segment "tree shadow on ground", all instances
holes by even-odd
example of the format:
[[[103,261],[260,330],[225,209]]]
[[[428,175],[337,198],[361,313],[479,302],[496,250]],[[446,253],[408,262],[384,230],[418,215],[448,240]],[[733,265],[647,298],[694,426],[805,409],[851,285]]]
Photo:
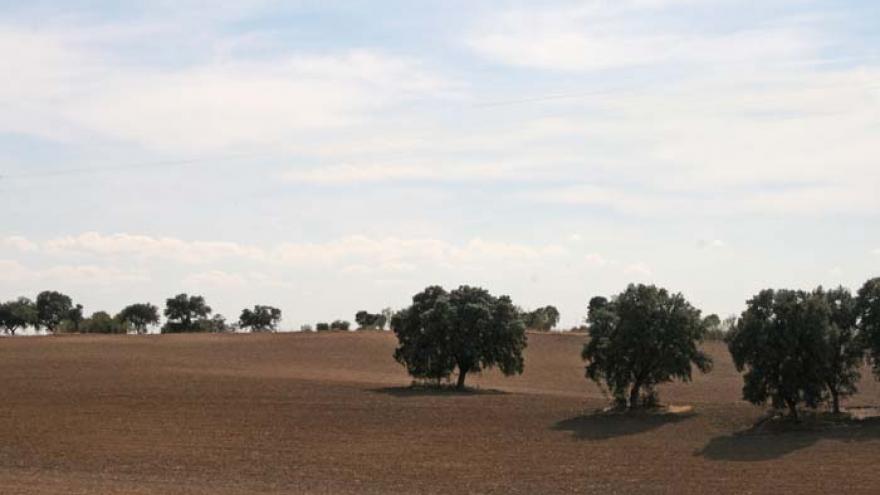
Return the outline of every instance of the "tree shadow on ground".
[[[714,438],[704,447],[693,455],[718,461],[753,462],[772,460],[811,446],[820,440],[828,439],[847,443],[880,439],[880,417],[861,420],[843,420],[795,423],[780,421],[768,428],[762,426],[763,421],[746,430],[729,435]]]
[[[508,395],[509,392],[493,389],[481,389],[473,388],[457,389],[453,387],[419,386],[400,386],[398,387],[386,387],[370,390],[371,392],[388,395],[400,398],[434,396],[471,396],[494,395]]]
[[[560,421],[554,425],[551,429],[562,431],[570,431],[576,440],[604,440],[617,437],[638,434],[653,430],[668,424],[678,423],[696,416],[695,412],[689,410],[685,412],[643,411],[626,412],[600,411]]]

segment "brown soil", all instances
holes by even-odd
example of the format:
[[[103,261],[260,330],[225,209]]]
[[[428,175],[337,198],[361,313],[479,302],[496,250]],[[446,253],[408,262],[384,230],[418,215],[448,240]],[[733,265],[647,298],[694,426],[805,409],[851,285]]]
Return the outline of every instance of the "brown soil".
[[[868,420],[839,427],[756,435],[751,428],[766,412],[739,401],[741,382],[722,344],[707,345],[717,363],[711,375],[695,377],[694,383],[661,387],[661,400],[675,406],[659,414],[609,414],[601,412],[608,402],[584,377],[579,354],[584,335],[530,335],[525,375],[508,379],[491,372],[469,380],[479,391],[460,393],[407,389],[410,380],[391,358],[395,337],[383,332],[253,335],[81,336],[0,339],[0,494],[87,493],[149,494],[327,493],[549,493],[880,493],[880,423]],[[880,386],[868,375],[850,406],[875,407],[880,403]]]

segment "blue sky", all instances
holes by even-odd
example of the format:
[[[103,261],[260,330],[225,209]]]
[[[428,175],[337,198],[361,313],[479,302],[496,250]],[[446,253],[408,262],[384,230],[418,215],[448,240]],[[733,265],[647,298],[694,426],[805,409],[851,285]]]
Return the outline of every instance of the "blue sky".
[[[164,299],[182,291],[204,294],[216,310],[234,319],[243,307],[264,302],[284,309],[284,327],[353,316],[355,310],[401,307],[425,285],[480,284],[527,307],[556,303],[567,327],[581,322],[589,296],[614,294],[630,282],[653,282],[683,293],[705,312],[738,313],[746,299],[763,287],[857,286],[880,271],[880,81],[880,6],[873,2],[771,0],[750,6],[727,0],[628,0],[572,2],[382,2],[378,1],[226,2],[0,2],[0,207],[0,300],[53,287],[69,293],[90,311]]]

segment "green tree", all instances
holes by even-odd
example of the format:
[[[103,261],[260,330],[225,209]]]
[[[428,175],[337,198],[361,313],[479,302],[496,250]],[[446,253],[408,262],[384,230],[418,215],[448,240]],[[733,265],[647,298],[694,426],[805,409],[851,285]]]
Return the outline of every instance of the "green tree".
[[[463,286],[448,293],[439,286],[431,286],[413,297],[411,306],[395,314],[391,321],[391,327],[398,339],[399,345],[394,354],[394,359],[405,366],[409,374],[416,378],[438,380],[446,379],[458,369],[457,388],[464,388],[467,374],[496,366],[506,375],[522,373],[524,364],[522,352],[527,343],[524,324],[517,309],[507,296],[495,297],[482,288]]]
[[[330,328],[330,324],[325,322],[318,322],[315,327],[316,331],[320,332],[323,331],[328,331],[332,328]]]
[[[74,332],[79,332],[81,323],[84,317],[83,314],[83,306],[80,304],[76,304],[69,312],[67,319],[70,323]]]
[[[149,326],[158,324],[160,319],[158,307],[149,303],[136,303],[125,307],[117,316],[117,319],[132,327],[138,334],[142,334],[147,333]]]
[[[330,323],[330,330],[337,330],[348,331],[350,328],[350,322],[343,320],[336,320]]]
[[[830,313],[827,301],[820,294],[791,290],[774,290],[766,289],[747,301],[747,308],[742,314],[736,326],[728,336],[728,346],[738,372],[746,371],[744,375],[743,398],[755,404],[763,404],[770,400],[773,407],[777,409],[787,407],[792,418],[798,419],[797,407],[801,402],[814,409],[824,400],[823,395],[827,385],[825,372],[826,352],[825,333],[830,324]]]
[[[875,376],[880,378],[880,277],[867,280],[857,293],[856,309],[858,330],[863,339],[870,357]]]
[[[282,317],[282,313],[280,309],[270,306],[256,305],[253,310],[248,309],[244,309],[240,315],[239,324],[241,328],[250,328],[254,332],[274,332]]]
[[[717,314],[709,314],[703,318],[702,322],[705,330],[705,338],[708,340],[723,340],[725,335],[722,326],[722,322]]]
[[[355,321],[361,329],[383,329],[386,323],[386,316],[382,313],[374,314],[364,310],[356,312]]]
[[[653,404],[657,399],[655,386],[676,379],[691,381],[692,366],[705,373],[711,369],[712,362],[709,356],[699,350],[698,345],[702,340],[705,331],[699,312],[679,293],[671,294],[665,289],[640,284],[628,286],[626,290],[610,300],[600,297],[591,299],[588,319],[590,339],[584,346],[581,357],[587,362],[586,376],[609,390],[619,405],[634,409],[640,406]]]
[[[128,329],[127,325],[118,319],[113,317],[108,313],[104,311],[97,311],[88,318],[84,320],[81,325],[81,331],[84,333],[111,334],[123,334],[127,333]]]
[[[209,318],[200,318],[194,322],[195,328],[191,331],[206,333],[223,333],[232,331],[235,329],[228,325],[224,316],[220,314],[216,314]]]
[[[558,324],[560,317],[559,311],[553,305],[548,305],[548,306],[536,309],[533,311],[524,313],[523,318],[527,328],[535,330],[545,331],[549,331]]]
[[[6,333],[14,336],[16,331],[27,327],[37,325],[38,321],[38,313],[35,303],[26,297],[20,297],[20,298],[0,304],[0,324]]]
[[[43,291],[37,297],[36,304],[38,319],[37,327],[44,327],[49,332],[54,332],[61,322],[68,318],[73,307],[73,305],[70,297],[59,292],[55,291]]]
[[[815,291],[815,295],[824,298],[828,307],[829,315],[823,335],[824,343],[823,375],[832,402],[832,411],[836,414],[840,414],[840,398],[849,396],[857,392],[857,384],[861,376],[859,369],[864,359],[864,346],[857,329],[857,300],[847,288],[839,287],[826,292],[820,287]]]
[[[168,321],[162,328],[162,333],[176,333],[203,331],[212,326],[203,322],[213,310],[205,302],[204,296],[191,296],[184,293],[171,298],[167,299],[164,314]]]

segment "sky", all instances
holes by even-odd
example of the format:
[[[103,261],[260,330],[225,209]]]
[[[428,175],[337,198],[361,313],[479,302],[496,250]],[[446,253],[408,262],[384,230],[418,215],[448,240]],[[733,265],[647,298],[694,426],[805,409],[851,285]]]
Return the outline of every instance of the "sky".
[[[872,1],[719,0],[511,1],[198,1],[0,1],[0,301],[49,289],[66,291],[90,313],[142,301],[157,304],[180,292],[203,294],[214,310],[234,321],[245,307],[266,303],[283,309],[285,329],[408,304],[412,295],[429,285],[480,285],[527,308],[556,304],[566,328],[582,323],[591,296],[617,294],[629,283],[654,283],[683,294],[704,313],[737,314],[761,288],[857,287],[880,271],[880,4]]]

